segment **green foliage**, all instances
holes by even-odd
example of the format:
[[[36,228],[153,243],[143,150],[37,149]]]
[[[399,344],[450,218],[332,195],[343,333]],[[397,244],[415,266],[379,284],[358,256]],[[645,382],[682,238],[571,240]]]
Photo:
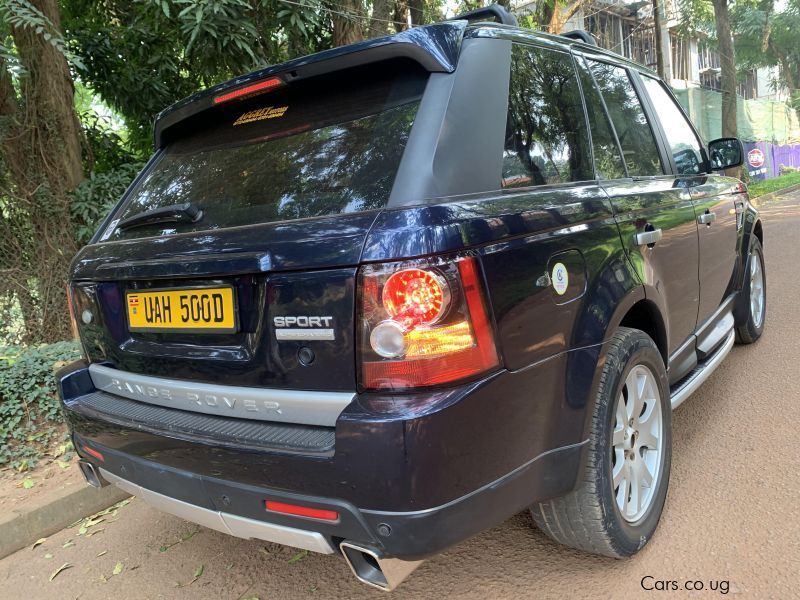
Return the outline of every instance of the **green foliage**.
[[[751,198],[756,198],[763,195],[788,188],[789,187],[800,184],[800,172],[791,172],[784,175],[769,179],[751,182],[748,186],[748,190]]]
[[[54,368],[62,363],[78,359],[80,352],[76,342],[60,342],[55,344],[36,347],[12,347],[0,348],[0,466],[9,464],[14,468],[21,471],[31,467],[41,458],[47,447],[55,441],[58,434],[58,426],[63,420],[57,397]]]
[[[141,156],[150,152],[152,143],[151,131],[153,120],[159,111],[202,88],[254,69],[285,60],[293,54],[311,52],[330,47],[331,21],[320,0],[302,0],[302,6],[277,0],[143,0],[136,2],[125,0],[65,0],[61,3],[63,20],[71,50],[83,58],[85,67],[80,75],[103,99],[106,103],[124,117],[129,129],[131,147]]]
[[[61,33],[54,25],[51,20],[32,4],[26,0],[1,0],[0,5],[0,21],[16,28],[33,30],[52,46],[77,68],[83,68],[83,64],[77,56],[70,52]],[[0,52],[11,55],[10,51],[4,46],[0,46]]]
[[[103,173],[93,172],[72,192],[71,212],[76,229],[75,233],[77,242],[82,245],[87,243],[102,221],[118,201],[143,166],[141,163],[130,163],[120,165]]]

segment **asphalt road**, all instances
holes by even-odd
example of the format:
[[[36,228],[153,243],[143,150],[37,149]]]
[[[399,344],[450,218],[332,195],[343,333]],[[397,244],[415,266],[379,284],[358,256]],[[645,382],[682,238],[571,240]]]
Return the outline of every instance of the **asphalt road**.
[[[748,347],[735,347],[722,366],[674,415],[674,455],[669,495],[659,529],[647,547],[631,560],[621,561],[590,556],[559,547],[534,528],[530,517],[523,513],[426,563],[392,595],[399,598],[613,598],[710,597],[729,594],[757,598],[800,598],[800,524],[798,426],[800,380],[800,192],[764,207],[768,288],[767,330],[760,342]],[[33,550],[26,549],[0,561],[0,598],[162,598],[348,598],[385,597],[355,581],[343,561],[336,557],[297,553],[294,549],[231,538],[160,513],[137,500],[88,530],[98,534],[80,536],[77,528],[64,530]],[[646,591],[643,587],[660,588],[656,581],[674,581],[678,591]],[[49,582],[50,575],[64,563],[74,565]],[[686,586],[705,587],[704,591],[686,591]]]

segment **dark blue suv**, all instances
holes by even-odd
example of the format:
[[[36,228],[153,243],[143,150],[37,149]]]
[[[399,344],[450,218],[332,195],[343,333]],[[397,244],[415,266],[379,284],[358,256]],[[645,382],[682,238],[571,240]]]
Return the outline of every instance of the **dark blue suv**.
[[[741,181],[717,173],[742,163],[742,145],[731,137],[704,144],[666,86],[647,69],[596,47],[583,31],[555,37],[508,25],[460,19],[291,61],[217,85],[162,112],[155,123],[155,155],[71,267],[71,309],[85,357],[59,373],[63,404],[87,480],[96,487],[111,482],[164,510],[226,533],[344,556],[359,579],[386,590],[395,586],[424,559],[527,508],[547,535],[574,548],[616,557],[631,556],[652,537],[665,502],[671,459],[671,412],[705,380],[737,341],[751,343],[763,332],[766,299],[761,223]]]

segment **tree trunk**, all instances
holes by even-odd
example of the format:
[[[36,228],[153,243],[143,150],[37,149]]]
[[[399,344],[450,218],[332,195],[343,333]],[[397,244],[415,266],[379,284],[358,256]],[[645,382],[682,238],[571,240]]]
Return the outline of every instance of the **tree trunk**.
[[[336,12],[332,12],[333,30],[333,43],[334,47],[342,46],[363,40],[363,17],[364,13],[363,2],[360,0],[340,0],[331,4],[331,9]]]
[[[561,34],[566,23],[577,11],[581,9],[586,0],[571,0],[566,7],[562,7],[560,0],[555,0],[549,22],[547,28],[547,32],[554,34]]]
[[[722,137],[737,137],[736,90],[736,72],[733,41],[731,31],[727,0],[712,0],[714,9],[720,58],[721,72],[722,114]]]
[[[662,17],[659,5],[659,0],[652,0],[654,25],[655,47],[656,51],[657,71],[658,75],[668,83],[664,58],[664,50],[662,42]]]
[[[3,153],[11,182],[12,207],[7,214],[0,246],[0,261],[18,287],[35,288],[35,302],[40,318],[33,318],[28,300],[22,291],[16,292],[26,314],[27,342],[48,342],[69,338],[70,330],[66,309],[65,288],[68,266],[77,249],[71,219],[69,194],[83,178],[80,126],[74,107],[74,90],[66,58],[33,29],[12,27],[11,32],[24,71],[19,77],[20,98],[9,101],[8,80],[4,64],[0,85],[0,112],[11,113],[3,144]],[[30,0],[32,4],[60,31],[60,18],[57,0]]]
[[[398,32],[404,31],[408,29],[408,4],[407,0],[395,0],[392,20],[394,21],[395,30]]]
[[[418,26],[422,24],[424,20],[424,0],[408,0],[408,4],[409,10],[412,26]]]
[[[389,31],[388,27],[390,19],[390,0],[373,0],[372,7],[372,14],[367,36],[368,39],[388,35]]]

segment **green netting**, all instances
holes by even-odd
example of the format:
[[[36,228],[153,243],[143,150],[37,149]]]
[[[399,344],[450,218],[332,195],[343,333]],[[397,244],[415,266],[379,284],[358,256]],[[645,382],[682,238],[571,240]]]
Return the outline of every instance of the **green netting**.
[[[780,145],[800,142],[800,121],[796,111],[784,103],[767,100],[747,100],[737,97],[737,117],[738,137],[744,141],[765,141]],[[700,88],[674,89],[676,95],[703,136],[708,140],[721,137],[721,93]]]

